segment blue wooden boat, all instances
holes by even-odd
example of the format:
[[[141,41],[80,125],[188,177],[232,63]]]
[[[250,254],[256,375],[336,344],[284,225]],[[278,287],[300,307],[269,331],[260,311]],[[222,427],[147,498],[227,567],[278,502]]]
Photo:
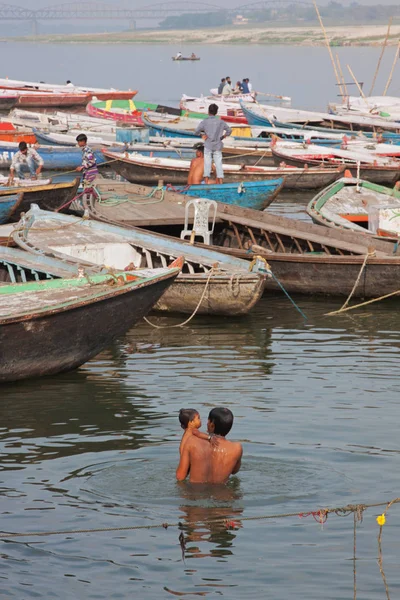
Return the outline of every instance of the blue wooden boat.
[[[0,224],[7,223],[10,215],[13,211],[15,206],[20,202],[22,194],[18,194],[14,193],[4,197],[0,199]]]
[[[271,128],[276,127],[288,129],[297,129],[318,131],[322,133],[333,132],[344,136],[348,136],[355,133],[346,129],[330,129],[330,128],[317,125],[311,125],[287,122],[282,122],[278,120],[273,120],[251,108],[247,105],[241,102],[241,108],[249,124],[256,127]],[[378,134],[381,136],[383,141],[395,143],[400,143],[400,134],[389,131],[383,131]],[[367,138],[376,138],[376,134],[373,132],[364,130],[356,132]]]
[[[165,191],[173,191],[188,196],[211,199],[217,201],[227,204],[240,206],[244,208],[251,208],[257,210],[262,210],[269,206],[276,197],[282,188],[284,183],[284,178],[279,178],[274,180],[254,181],[246,181],[241,183],[205,184],[185,186],[164,186]]]
[[[78,147],[64,146],[41,146],[35,149],[43,160],[45,170],[71,170],[81,165],[82,161],[82,150]],[[0,142],[0,170],[9,169],[13,157],[18,150],[18,144],[10,142]],[[94,153],[98,164],[104,163],[104,157],[101,148],[94,149]],[[120,145],[115,147],[115,151],[120,151]]]
[[[32,203],[38,204],[42,209],[51,210],[67,210],[70,203],[76,195],[81,179],[77,177],[71,181],[56,183],[52,183],[41,185],[39,181],[30,186],[10,187],[6,187],[0,188],[0,224],[19,221],[21,214],[28,211]]]
[[[161,122],[156,122],[150,119],[149,117],[145,112],[142,116],[143,123],[149,128],[149,135],[153,136],[179,138],[192,138],[197,140],[201,137],[194,133],[195,129],[191,128],[179,127],[177,124],[175,127],[171,120],[166,120],[165,123]],[[231,136],[231,138],[238,141],[242,141],[251,144],[255,144],[259,147],[263,146],[268,147],[270,142],[269,140],[263,140],[263,138],[258,137],[236,136]],[[184,121],[185,117],[181,117],[174,120],[180,119],[183,123]]]

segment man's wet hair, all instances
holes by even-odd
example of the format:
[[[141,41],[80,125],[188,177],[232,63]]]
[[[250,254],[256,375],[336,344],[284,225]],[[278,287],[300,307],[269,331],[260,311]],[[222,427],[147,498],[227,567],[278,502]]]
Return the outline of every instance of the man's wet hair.
[[[84,134],[80,134],[76,137],[76,141],[78,142],[82,141],[86,143],[87,141],[87,136]]]
[[[20,151],[26,150],[27,148],[27,143],[25,141],[21,141],[18,146]]]
[[[193,420],[199,413],[196,409],[186,408],[188,409],[180,409],[179,414],[179,421],[183,429],[187,429],[189,422]]]
[[[217,115],[218,112],[218,108],[217,104],[213,103],[209,105],[208,112],[209,114],[214,116]]]
[[[197,151],[198,150],[202,152],[203,154],[204,152],[204,144],[203,144],[199,142],[199,143],[194,144],[193,148]]]
[[[225,82],[226,80],[226,78],[221,78],[221,82]]]
[[[218,435],[225,436],[228,434],[232,427],[234,418],[233,413],[228,408],[224,407],[216,407],[210,411],[208,418],[210,422],[214,424],[214,433]]]

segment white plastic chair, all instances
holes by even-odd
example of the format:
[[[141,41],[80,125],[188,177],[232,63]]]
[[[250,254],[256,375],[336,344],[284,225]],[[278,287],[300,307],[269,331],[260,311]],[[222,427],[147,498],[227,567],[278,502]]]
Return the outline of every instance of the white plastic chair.
[[[192,242],[196,236],[203,238],[205,244],[211,244],[211,234],[213,234],[217,211],[217,203],[216,201],[203,198],[189,200],[185,207],[185,218],[184,229],[181,231],[180,238],[184,239],[189,235]],[[193,205],[194,211],[193,229],[189,229],[189,214],[191,205]],[[209,229],[209,214],[212,207],[214,208],[214,214],[211,229]]]

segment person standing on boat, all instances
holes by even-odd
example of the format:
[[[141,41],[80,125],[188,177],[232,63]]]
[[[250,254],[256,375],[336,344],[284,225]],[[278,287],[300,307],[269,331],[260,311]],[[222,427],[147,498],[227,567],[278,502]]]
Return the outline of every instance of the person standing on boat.
[[[226,122],[222,121],[216,116],[218,112],[218,106],[214,103],[209,105],[208,111],[209,117],[200,122],[194,134],[201,136],[204,142],[205,151],[204,152],[204,180],[207,185],[211,174],[212,160],[214,160],[216,171],[216,184],[223,184],[223,172],[222,157],[223,139],[233,132]]]
[[[84,134],[79,134],[76,138],[78,145],[82,150],[82,165],[76,168],[76,171],[83,172],[83,177],[82,184],[84,188],[90,187],[95,179],[98,175],[98,171],[97,162],[94,154],[91,148],[87,144],[87,136]]]
[[[67,80],[66,83],[66,87],[73,88],[75,87],[73,83],[69,80]]]
[[[15,173],[19,178],[24,178],[24,174],[29,172],[30,178],[36,180],[43,168],[44,162],[40,155],[32,148],[27,146],[26,141],[21,141],[19,144],[19,149],[13,157],[10,169],[10,182],[13,181]]]

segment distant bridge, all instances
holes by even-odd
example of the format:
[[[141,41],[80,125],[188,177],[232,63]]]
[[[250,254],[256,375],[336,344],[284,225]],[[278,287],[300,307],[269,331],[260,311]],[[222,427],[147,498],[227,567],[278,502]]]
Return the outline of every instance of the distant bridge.
[[[33,25],[33,30],[36,34],[38,20],[124,20],[129,22],[134,29],[136,20],[145,19],[150,20],[155,19],[160,20],[172,15],[213,13],[242,14],[248,12],[255,11],[293,4],[293,0],[265,0],[243,5],[230,9],[222,8],[213,4],[201,3],[191,3],[182,1],[170,2],[163,2],[132,9],[108,5],[98,2],[80,2],[66,3],[36,10],[0,3],[0,21],[11,20],[29,20]],[[297,0],[296,4],[312,6],[311,2]]]

